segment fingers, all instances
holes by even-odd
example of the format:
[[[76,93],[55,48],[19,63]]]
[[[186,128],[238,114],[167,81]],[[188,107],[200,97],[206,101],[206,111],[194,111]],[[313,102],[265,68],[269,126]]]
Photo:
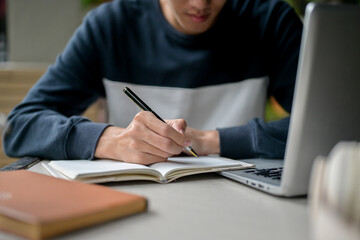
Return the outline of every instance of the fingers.
[[[166,120],[166,123],[173,128],[182,134],[184,134],[187,127],[187,124],[185,120],[181,119],[178,119],[174,120]]]
[[[179,154],[183,148],[183,146],[176,143],[174,141],[167,137],[157,134],[154,130],[149,128],[141,122],[137,121],[133,121],[127,129],[126,136],[130,139],[129,146],[132,149],[137,149],[149,153],[163,157],[168,157],[175,154]],[[164,124],[161,120],[159,124]]]
[[[138,121],[145,124],[147,128],[154,132],[156,134],[165,138],[160,139],[154,136],[153,134],[148,141],[152,142],[150,139],[154,139],[156,146],[161,146],[163,150],[170,150],[174,145],[171,143],[173,142],[182,148],[186,146],[190,146],[190,139],[186,136],[180,132],[181,130],[185,131],[186,127],[186,122],[183,120],[172,120],[168,122],[172,125],[164,123],[160,120],[155,117],[152,113],[148,112],[140,112],[135,116],[134,121]],[[174,125],[177,129],[173,128]]]

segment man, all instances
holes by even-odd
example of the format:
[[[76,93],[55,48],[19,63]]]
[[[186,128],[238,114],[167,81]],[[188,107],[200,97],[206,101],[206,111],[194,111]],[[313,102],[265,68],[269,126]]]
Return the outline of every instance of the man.
[[[288,118],[266,124],[260,119],[265,97],[273,95],[288,113],[291,109],[302,27],[301,21],[286,3],[278,0],[120,0],[104,4],[88,14],[62,53],[39,81],[30,91],[22,103],[13,110],[8,119],[8,125],[4,135],[4,147],[7,154],[13,156],[35,156],[48,159],[83,159],[106,158],[144,164],[165,161],[168,157],[181,153],[185,146],[191,146],[199,155],[216,154],[233,158],[270,157],[283,157],[289,122]],[[122,86],[129,86],[142,97],[154,101],[150,105],[163,111],[162,117],[178,119],[163,123],[149,112],[130,114],[137,108],[121,92]],[[107,96],[112,125],[92,122],[79,116],[96,98]]]

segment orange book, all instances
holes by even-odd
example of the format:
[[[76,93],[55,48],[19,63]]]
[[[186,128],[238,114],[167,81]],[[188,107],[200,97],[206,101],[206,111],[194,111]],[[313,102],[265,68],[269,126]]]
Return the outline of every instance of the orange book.
[[[104,186],[90,184],[60,179],[24,170],[17,171],[0,172],[0,229],[12,233],[31,239],[44,239],[56,236],[82,228],[129,215],[146,211],[147,207],[147,200],[143,197],[114,190]]]

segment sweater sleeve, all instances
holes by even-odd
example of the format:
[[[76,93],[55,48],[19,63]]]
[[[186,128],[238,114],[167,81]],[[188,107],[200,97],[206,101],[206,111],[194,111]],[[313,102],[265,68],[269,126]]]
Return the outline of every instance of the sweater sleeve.
[[[268,96],[274,96],[276,100],[280,103],[285,110],[291,113],[299,55],[302,30],[302,25],[301,21],[292,8],[286,3],[282,1],[271,0],[269,1],[253,1],[254,6],[253,14],[257,20],[258,28],[260,29],[261,43],[263,51],[263,61],[270,80],[268,91]],[[254,119],[243,126],[222,129],[218,129],[220,136],[220,147],[222,156],[238,159],[262,157],[263,158],[283,158],[284,156],[288,132],[290,117],[284,119],[267,123],[260,119]]]
[[[3,136],[4,149],[7,155],[14,157],[33,156],[48,159],[94,159],[94,153],[98,139],[108,124],[95,123],[80,115],[98,98],[104,95],[101,72],[98,43],[102,33],[97,28],[96,16],[89,14],[74,34],[62,53],[58,57],[55,62],[32,88],[21,103],[13,109],[9,115],[7,124]]]
[[[246,125],[238,127],[219,129],[220,137],[220,141],[221,155],[224,156],[235,159],[256,158],[283,158],[284,156],[289,123],[290,118],[288,117],[277,121],[266,123],[260,119],[253,119]]]

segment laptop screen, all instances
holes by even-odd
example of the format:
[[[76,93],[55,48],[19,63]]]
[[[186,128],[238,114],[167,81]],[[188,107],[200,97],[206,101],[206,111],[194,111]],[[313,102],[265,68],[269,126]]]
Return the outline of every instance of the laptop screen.
[[[290,125],[283,176],[283,186],[290,195],[302,194],[307,192],[313,160],[319,155],[327,155],[338,141],[360,141],[360,96],[359,92],[360,88],[360,6],[343,4],[328,4],[312,3],[307,6],[304,22],[304,28],[295,93],[293,108]]]

